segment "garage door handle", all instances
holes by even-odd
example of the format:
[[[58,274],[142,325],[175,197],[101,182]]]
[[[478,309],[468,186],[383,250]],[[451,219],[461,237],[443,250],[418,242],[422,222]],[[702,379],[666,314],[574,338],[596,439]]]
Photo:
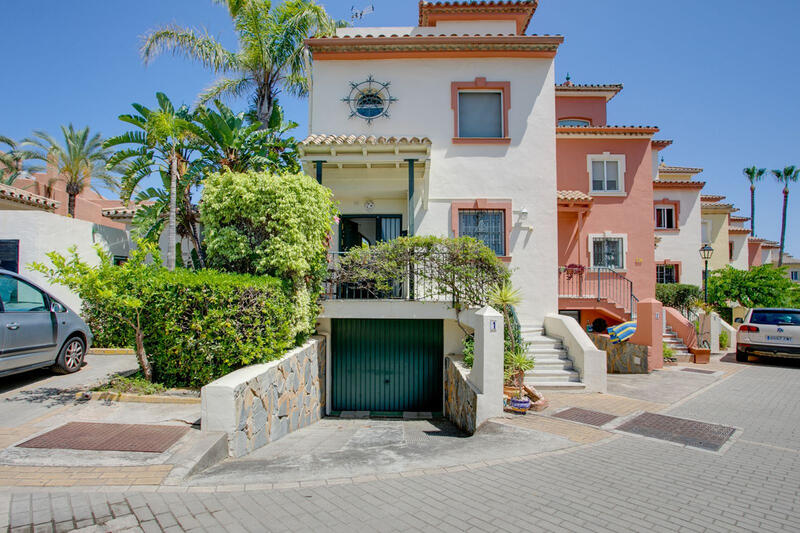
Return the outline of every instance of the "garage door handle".
[[[10,323],[5,326],[10,330],[15,330],[19,329],[19,324],[17,323]]]
[[[389,379],[385,379],[385,384],[391,383],[390,382],[390,380]]]

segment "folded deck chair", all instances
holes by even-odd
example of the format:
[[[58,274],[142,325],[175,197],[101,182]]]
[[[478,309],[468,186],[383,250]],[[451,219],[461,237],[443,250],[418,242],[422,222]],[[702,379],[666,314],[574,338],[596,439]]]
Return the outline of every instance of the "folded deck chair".
[[[615,326],[607,328],[612,344],[618,344],[629,339],[635,333],[637,325],[636,321],[628,321]]]

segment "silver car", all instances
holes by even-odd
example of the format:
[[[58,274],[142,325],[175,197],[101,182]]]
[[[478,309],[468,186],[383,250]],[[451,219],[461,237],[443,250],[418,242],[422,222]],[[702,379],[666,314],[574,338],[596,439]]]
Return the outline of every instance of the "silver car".
[[[737,361],[747,361],[749,355],[796,358],[800,358],[800,309],[774,308],[757,308],[749,311],[740,325],[737,334]]]
[[[87,349],[91,346],[92,334],[80,316],[35,284],[12,272],[0,268],[0,376],[8,375],[49,366],[59,373],[72,373],[81,369]]]

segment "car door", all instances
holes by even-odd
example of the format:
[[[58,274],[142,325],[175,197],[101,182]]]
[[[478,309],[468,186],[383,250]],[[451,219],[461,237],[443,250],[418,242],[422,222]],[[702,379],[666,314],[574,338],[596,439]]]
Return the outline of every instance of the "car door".
[[[57,324],[49,308],[49,299],[42,291],[20,279],[4,274],[0,274],[0,297],[3,307],[0,316],[0,327],[3,331],[2,355],[0,359],[0,371],[10,370],[43,363],[55,359]]]

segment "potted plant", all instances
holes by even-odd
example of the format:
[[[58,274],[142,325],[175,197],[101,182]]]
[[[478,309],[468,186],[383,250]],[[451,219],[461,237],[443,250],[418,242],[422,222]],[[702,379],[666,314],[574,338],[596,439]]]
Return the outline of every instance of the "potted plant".
[[[531,400],[526,394],[524,382],[526,372],[534,368],[534,363],[533,359],[529,358],[525,352],[524,347],[517,346],[514,352],[509,351],[505,355],[505,361],[507,381],[514,386],[514,393],[509,400],[509,407],[512,411],[524,413],[531,407]]]

